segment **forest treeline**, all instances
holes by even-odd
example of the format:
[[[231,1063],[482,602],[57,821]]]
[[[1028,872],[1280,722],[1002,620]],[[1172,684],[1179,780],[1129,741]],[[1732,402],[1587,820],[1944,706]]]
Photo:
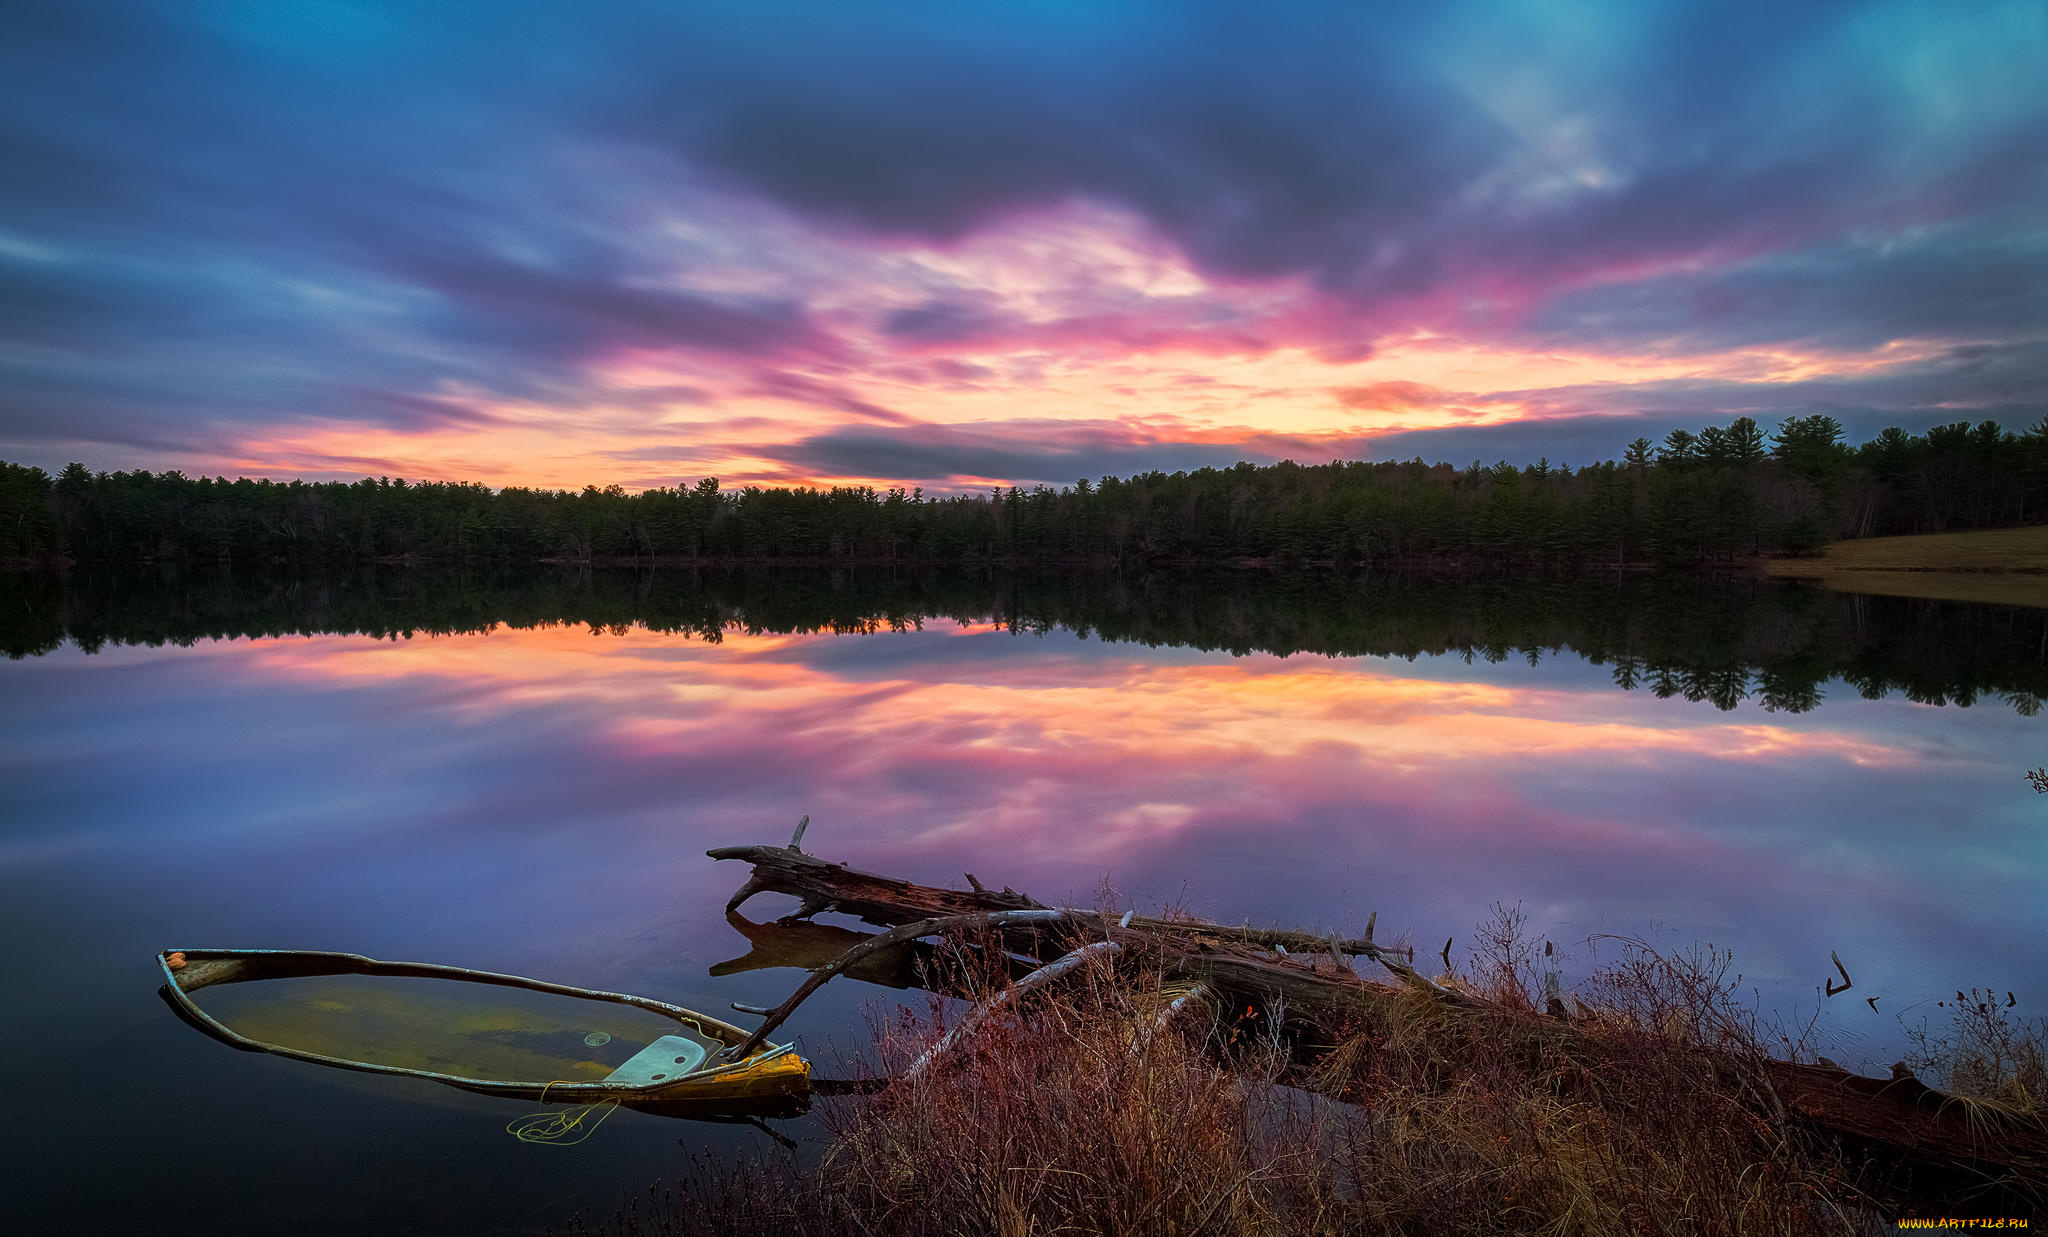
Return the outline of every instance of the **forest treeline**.
[[[2005,526],[2048,517],[2048,417],[2022,434],[1959,421],[1916,436],[1895,428],[1852,448],[1832,416],[1789,418],[1769,436],[1750,418],[1629,444],[1620,460],[1579,467],[1360,462],[1252,464],[934,498],[903,489],[721,487],[716,479],[630,494],[617,485],[575,492],[382,478],[322,483],[187,477],[177,472],[94,472],[74,463],[53,478],[41,469],[0,462],[0,559],[18,565],[62,560],[330,564],[406,557],[461,562],[675,558],[698,560],[789,559],[854,562],[1131,562],[1260,560],[1350,565],[1715,564],[1762,552],[1810,552],[1837,538]]]
[[[1245,654],[1412,657],[1449,654],[1471,660],[1540,662],[1574,653],[1608,669],[1615,686],[1733,708],[1747,700],[1786,713],[1817,708],[1837,681],[1865,698],[1900,694],[1922,704],[1963,705],[1994,699],[2031,716],[2048,696],[2048,614],[2038,610],[1832,593],[1816,588],[1716,574],[1577,574],[1531,580],[1321,571],[1174,571],[841,570],[755,566],[671,569],[491,568],[466,572],[374,566],[302,573],[161,567],[15,575],[4,589],[20,593],[0,609],[0,648],[15,659],[54,651],[68,639],[89,653],[111,646],[340,634],[399,639],[568,625],[602,638],[635,629],[715,642],[734,634],[874,633],[940,623],[998,624],[1019,636],[1066,630],[1087,638]]]

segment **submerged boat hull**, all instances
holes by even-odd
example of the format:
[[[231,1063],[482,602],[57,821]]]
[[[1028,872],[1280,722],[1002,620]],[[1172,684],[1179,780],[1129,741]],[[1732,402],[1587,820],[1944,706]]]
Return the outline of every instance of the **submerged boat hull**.
[[[484,1077],[329,1054],[242,1034],[195,1003],[192,993],[219,985],[350,975],[447,981],[519,990],[646,1011],[725,1048],[746,1040],[746,1030],[697,1011],[638,996],[571,987],[517,976],[423,963],[381,961],[356,954],[314,951],[192,949],[160,953],[157,960],[166,981],[161,994],[186,1023],[231,1046],[358,1072],[421,1078],[480,1094],[577,1104],[611,1101],[649,1111],[691,1116],[694,1110],[738,1113],[798,1105],[809,1095],[809,1065],[788,1045],[769,1045],[738,1062],[721,1063],[697,1050],[676,1057],[684,1072],[672,1077],[648,1070],[645,1051],[605,1078],[589,1080],[536,1077]]]

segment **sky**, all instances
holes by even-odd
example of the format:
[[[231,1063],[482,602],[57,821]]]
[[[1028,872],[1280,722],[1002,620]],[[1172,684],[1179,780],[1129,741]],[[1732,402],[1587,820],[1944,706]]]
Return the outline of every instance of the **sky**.
[[[1295,458],[1594,461],[1677,427],[1830,412],[1857,441],[1883,428],[1991,418],[2020,430],[2048,411],[2048,5],[2025,3],[1026,3],[393,3],[16,0],[0,22],[0,459],[308,479],[385,475],[506,485],[899,484],[940,492]]]

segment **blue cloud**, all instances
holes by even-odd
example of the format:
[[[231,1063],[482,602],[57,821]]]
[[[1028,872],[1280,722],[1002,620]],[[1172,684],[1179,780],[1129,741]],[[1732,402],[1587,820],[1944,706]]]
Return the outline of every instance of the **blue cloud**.
[[[1280,12],[1228,3],[1027,4],[996,12],[962,6],[622,5],[572,11],[481,5],[165,6],[116,0],[30,0],[0,14],[0,444],[209,442],[244,424],[312,418],[412,427],[435,410],[377,394],[465,387],[539,401],[587,394],[590,364],[616,348],[685,348],[753,369],[845,347],[802,298],[685,291],[686,247],[650,250],[648,207],[708,186],[741,191],[832,235],[942,243],[1029,212],[1083,200],[1123,208],[1221,282],[1301,276],[1334,297],[1358,350],[1418,314],[1483,340],[1649,351],[1795,342],[1855,349],[1906,336],[2014,344],[2048,331],[2038,219],[2048,198],[2048,15],[2038,6],[1695,3],[1565,10],[1531,3],[1392,9],[1332,3]],[[993,308],[927,288],[927,301],[879,313],[884,343],[945,346],[1004,328]],[[706,251],[705,263],[802,265],[802,256]]]
[[[1266,444],[1208,443],[1165,440],[1127,430],[1113,423],[984,422],[965,425],[912,424],[890,429],[861,427],[830,431],[793,442],[756,448],[759,454],[812,474],[912,478],[938,489],[957,487],[960,478],[1001,478],[1022,484],[1070,485],[1080,478],[1229,466],[1249,456],[1269,461],[1279,458]]]

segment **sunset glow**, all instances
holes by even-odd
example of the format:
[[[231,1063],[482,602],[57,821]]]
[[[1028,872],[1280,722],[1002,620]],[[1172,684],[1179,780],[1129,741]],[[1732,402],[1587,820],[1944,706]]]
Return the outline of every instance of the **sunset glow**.
[[[2034,743],[2031,721],[1997,705],[1929,713],[1900,698],[1868,702],[1839,687],[1811,714],[1772,713],[1753,700],[1731,709],[1614,688],[1609,672],[1570,653],[1473,669],[1456,656],[1330,658],[1162,649],[939,620],[916,630],[851,636],[724,633],[723,640],[567,625],[435,638],[290,637],[96,653],[115,679],[177,682],[179,699],[236,701],[200,730],[216,756],[202,758],[146,712],[90,750],[66,723],[16,731],[23,759],[61,771],[113,744],[148,786],[177,786],[201,814],[216,797],[207,763],[259,752],[294,780],[243,784],[235,811],[273,845],[318,846],[343,823],[394,820],[425,881],[466,883],[480,847],[540,847],[553,856],[522,880],[585,866],[627,881],[666,908],[680,880],[712,915],[726,888],[696,855],[807,813],[834,854],[943,884],[1001,854],[1005,873],[1045,897],[1085,897],[1104,873],[1149,898],[1187,886],[1217,918],[1312,915],[1333,926],[1373,909],[1426,933],[1464,932],[1495,898],[1521,899],[1565,936],[1657,921],[1735,947],[1757,977],[1781,975],[1784,944],[1860,932],[1918,960],[1864,981],[1899,985],[1984,916],[2019,913],[2040,873],[2008,845],[2033,825],[2021,795],[1958,817],[1945,806],[1983,796]],[[72,803],[49,819],[115,816],[93,796],[127,794],[80,769]],[[23,689],[47,702],[43,678],[80,672],[70,652],[24,667]],[[342,762],[321,744],[339,729],[369,737]],[[47,843],[27,833],[0,860],[31,863]],[[1963,883],[1979,896],[1956,901],[1938,892]],[[452,844],[460,872],[435,857]],[[1861,957],[1893,956],[1866,940]]]
[[[914,821],[931,806],[925,784],[934,773],[1005,789],[1003,802],[971,816],[977,833],[1010,819],[1044,845],[1106,863],[1135,862],[1165,835],[1209,819],[1267,820],[1300,795],[1397,796],[1415,810],[1459,785],[1451,799],[1491,801],[1547,768],[1594,765],[1647,777],[1672,763],[1802,771],[1883,768],[1893,775],[1925,764],[1926,754],[1881,736],[1664,708],[1594,681],[1577,690],[1447,682],[1374,659],[1253,656],[1166,666],[1113,646],[1022,644],[999,627],[940,624],[922,632],[855,637],[728,634],[718,645],[637,630],[601,635],[575,626],[499,630],[487,636],[371,642],[333,638],[262,641],[228,655],[270,680],[390,687],[403,682],[452,724],[477,727],[517,709],[585,717],[590,743],[647,769],[699,763],[720,754],[743,767],[771,749],[792,766],[840,769],[832,785],[813,788],[821,801],[874,821]],[[1681,845],[1669,819],[1629,819],[1551,809],[1548,833],[1625,845]],[[894,641],[933,651],[949,640],[966,641],[983,657],[960,660],[926,651],[914,676],[844,664],[841,658],[884,654]],[[1080,787],[1124,813],[1110,824],[1068,800]],[[943,814],[895,841],[947,836],[953,824]],[[1519,833],[1526,817],[1512,811],[1491,825]],[[431,684],[461,685],[443,700]],[[1481,828],[1482,811],[1458,829]]]
[[[2039,1148],[1982,1139],[1981,1112],[2024,1109],[2047,1032],[2048,845],[2048,4],[2040,0],[1433,0],[595,0],[8,0],[0,17],[0,914],[36,1015],[0,1028],[8,1057],[143,1064],[151,1085],[80,1097],[76,1069],[25,1069],[9,1162],[19,1231],[739,1232],[1654,1229],[1666,1194],[1710,1233],[2016,1207]],[[684,1041],[559,1012],[531,1018],[327,990],[371,972],[428,989],[451,977],[670,1011]],[[193,1153],[233,1175],[194,1209],[163,1188]],[[239,991],[287,1011],[225,1032],[205,1011]],[[371,1024],[343,1059],[301,1050]]]
[[[307,479],[386,475],[507,485],[898,484],[941,492],[1288,458],[1590,462],[1673,427],[1831,412],[1857,441],[1884,426],[1986,419],[2031,424],[2048,392],[2048,249],[2045,244],[2048,19],[2039,5],[1849,7],[1802,14],[1727,4],[1567,14],[1543,6],[1437,7],[1399,16],[1337,5],[1283,24],[1230,5],[1029,5],[1001,23],[958,8],[862,14],[828,4],[773,22],[747,6],[685,6],[631,15],[507,14],[492,6],[171,7],[75,4],[0,41],[9,177],[0,191],[0,458]]]

